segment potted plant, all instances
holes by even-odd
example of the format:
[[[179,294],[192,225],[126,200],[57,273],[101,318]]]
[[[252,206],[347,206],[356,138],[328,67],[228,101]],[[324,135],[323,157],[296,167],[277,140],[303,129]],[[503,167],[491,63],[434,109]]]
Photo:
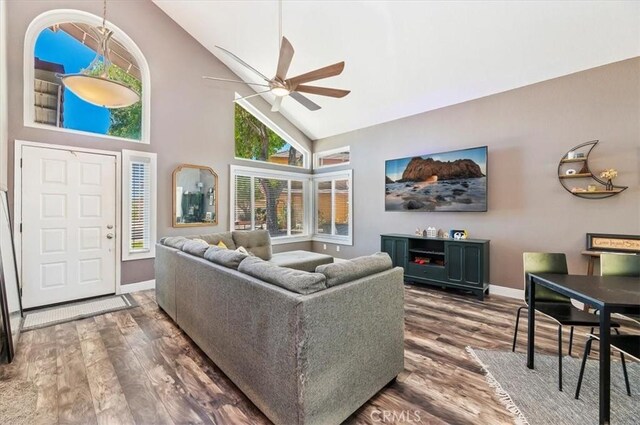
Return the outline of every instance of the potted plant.
[[[600,178],[608,180],[607,181],[605,186],[605,190],[609,191],[613,191],[613,186],[612,179],[614,179],[618,174],[617,170],[613,169],[607,169],[609,170],[605,170],[600,173]]]

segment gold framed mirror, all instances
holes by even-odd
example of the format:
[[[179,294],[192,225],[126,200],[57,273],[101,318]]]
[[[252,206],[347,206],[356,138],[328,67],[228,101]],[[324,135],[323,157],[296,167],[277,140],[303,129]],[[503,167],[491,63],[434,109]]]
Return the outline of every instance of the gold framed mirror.
[[[218,225],[218,175],[209,167],[187,164],[182,164],[173,171],[173,227],[186,227],[209,226]]]

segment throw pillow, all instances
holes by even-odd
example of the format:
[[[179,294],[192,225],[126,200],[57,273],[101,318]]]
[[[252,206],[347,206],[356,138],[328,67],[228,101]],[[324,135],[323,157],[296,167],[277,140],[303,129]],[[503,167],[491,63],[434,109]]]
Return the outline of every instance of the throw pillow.
[[[378,252],[372,255],[355,258],[347,261],[321,265],[315,268],[317,273],[322,273],[327,279],[327,288],[355,280],[393,268],[391,259],[387,253]]]
[[[224,242],[223,241],[219,241],[217,245],[216,246],[222,249],[228,249],[228,248]]]
[[[210,244],[206,241],[202,239],[198,238],[193,238],[190,240],[195,241],[201,243],[203,243],[208,245]]]
[[[248,256],[254,256],[254,254],[250,252],[245,248],[243,246],[239,246],[235,251],[239,252]]]
[[[181,250],[183,246],[188,240],[188,239],[182,236],[175,236],[173,237],[166,237],[164,240],[164,245],[167,246],[177,249]]]
[[[204,254],[204,258],[216,264],[229,268],[235,269],[237,270],[240,263],[248,256],[234,250],[222,249],[217,246],[213,246],[208,248]]]
[[[257,257],[246,257],[240,264],[238,270],[243,273],[272,284],[296,293],[305,295],[310,294],[326,289],[326,280],[325,276],[319,273],[313,273],[281,267]]]
[[[187,240],[182,247],[182,251],[199,257],[203,257],[206,250],[208,250],[209,246],[205,241],[199,240]]]
[[[269,231],[265,230],[255,230],[251,231],[233,231],[232,236],[236,246],[243,246],[250,252],[264,260],[270,260],[272,257],[272,249]]]

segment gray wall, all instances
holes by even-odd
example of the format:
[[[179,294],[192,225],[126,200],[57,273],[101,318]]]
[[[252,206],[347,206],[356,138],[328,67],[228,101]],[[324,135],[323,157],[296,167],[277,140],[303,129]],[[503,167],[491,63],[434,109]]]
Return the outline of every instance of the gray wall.
[[[234,91],[247,95],[253,92],[240,85],[226,85],[202,80],[203,75],[236,78],[227,68],[150,1],[114,1],[108,3],[108,18],[134,40],[147,59],[151,74],[151,144],[147,145],[25,127],[23,125],[23,50],[25,33],[30,22],[39,14],[52,9],[80,9],[102,16],[102,1],[87,0],[25,1],[10,0],[7,7],[8,23],[7,49],[9,90],[8,96],[9,116],[9,136],[8,159],[2,158],[2,162],[8,161],[9,187],[13,189],[13,163],[14,139],[116,151],[128,149],[158,153],[158,236],[225,231],[229,229],[229,164],[244,162],[234,160]],[[210,227],[175,229],[171,227],[172,195],[172,172],[182,162],[212,167],[219,176],[219,225]],[[122,284],[153,279],[153,259],[122,262]],[[271,118],[284,130],[311,150],[311,143],[304,135],[280,115],[269,112],[270,106],[260,98],[253,98],[252,103]],[[307,244],[278,245],[275,250],[289,248],[302,249],[311,247]]]
[[[370,253],[379,248],[380,234],[386,232],[413,233],[416,227],[467,228],[471,237],[491,239],[491,283],[514,288],[523,288],[522,253],[526,251],[566,252],[571,273],[586,273],[586,261],[580,253],[585,246],[585,232],[640,234],[640,58],[635,58],[480,99],[390,122],[314,142],[315,152],[346,145],[351,145],[351,165],[354,175],[354,246],[337,248],[329,244],[326,252],[346,258]],[[485,213],[466,213],[384,212],[384,160],[444,151],[488,145],[488,184],[489,210]],[[591,169],[617,168],[619,176],[615,183],[630,187],[622,194],[603,200],[580,199],[566,192],[557,181],[557,166],[560,159],[572,146],[595,139],[601,141],[590,156]],[[314,251],[323,252],[323,243],[314,243]]]

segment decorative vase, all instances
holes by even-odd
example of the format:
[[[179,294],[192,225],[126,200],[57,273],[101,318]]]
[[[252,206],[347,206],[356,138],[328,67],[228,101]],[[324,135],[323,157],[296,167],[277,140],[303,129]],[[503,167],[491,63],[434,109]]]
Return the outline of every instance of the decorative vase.
[[[605,190],[610,191],[614,190],[613,189],[613,184],[611,179],[608,179],[606,184],[605,186]]]

